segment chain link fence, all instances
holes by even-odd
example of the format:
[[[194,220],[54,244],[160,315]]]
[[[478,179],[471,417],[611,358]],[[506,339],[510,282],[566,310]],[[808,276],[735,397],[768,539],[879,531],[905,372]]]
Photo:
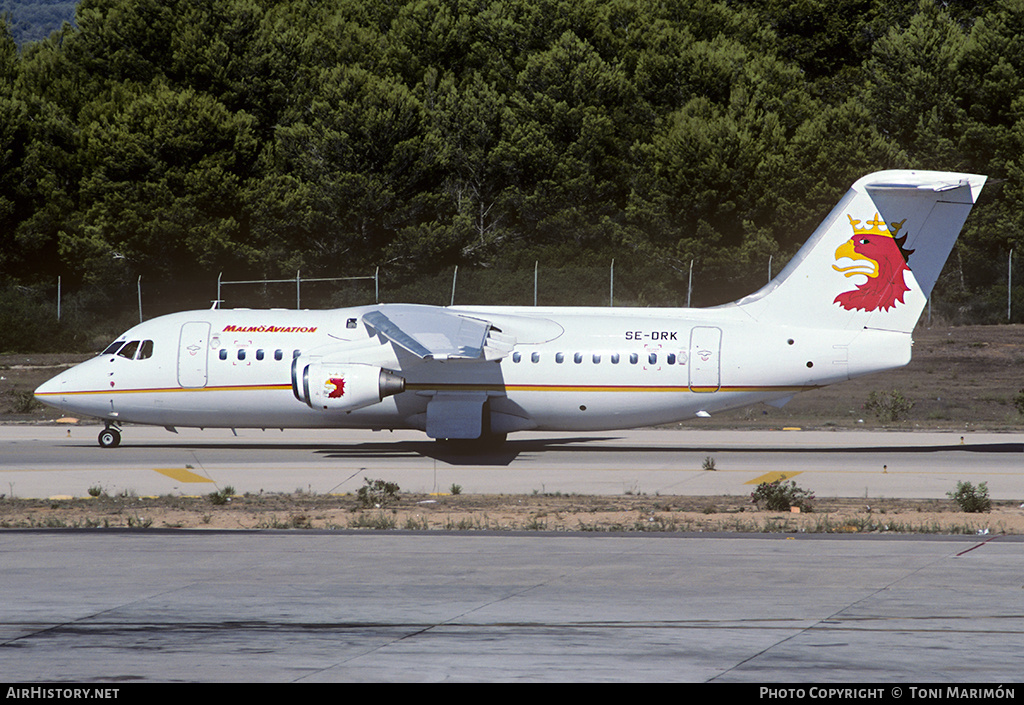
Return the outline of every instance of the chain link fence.
[[[541,261],[528,268],[482,267],[451,267],[423,277],[403,276],[386,270],[334,273],[330,276],[305,276],[298,271],[295,278],[237,280],[223,276],[172,282],[151,282],[142,277],[114,284],[70,286],[62,282],[32,287],[10,285],[0,289],[0,352],[99,349],[133,324],[172,312],[213,308],[334,308],[381,303],[420,303],[440,306],[467,305],[634,307],[706,307],[728,302],[754,292],[768,281],[768,269],[741,279],[726,280],[699,265],[673,268],[639,258],[635,261],[612,260],[605,266],[545,266]],[[1024,272],[1016,273],[1016,261],[1007,257],[1001,273],[994,264],[990,273],[995,282],[979,293],[969,291],[955,266],[947,266],[921,319],[924,325],[1024,323]]]

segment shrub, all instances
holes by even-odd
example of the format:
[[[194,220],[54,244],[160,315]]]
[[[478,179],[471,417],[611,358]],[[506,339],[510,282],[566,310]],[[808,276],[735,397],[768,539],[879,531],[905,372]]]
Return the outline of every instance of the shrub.
[[[213,505],[220,506],[227,504],[230,500],[231,494],[225,490],[219,490],[209,494],[208,497]]]
[[[383,507],[387,502],[397,500],[397,494],[400,489],[398,484],[378,479],[372,481],[364,477],[364,485],[357,491],[357,497],[361,505],[365,507],[375,506]]]
[[[864,407],[875,414],[878,419],[884,423],[892,423],[902,420],[913,407],[915,403],[908,399],[898,389],[887,392],[871,391]]]
[[[781,478],[772,482],[760,483],[756,489],[751,495],[752,502],[759,507],[763,503],[768,510],[775,511],[788,511],[793,507],[799,507],[802,512],[812,512],[814,496],[812,492],[801,488],[793,481],[785,481]]]
[[[15,414],[29,414],[43,408],[43,405],[37,402],[31,390],[17,390],[13,389],[6,392],[9,399],[11,412]]]
[[[987,483],[981,481],[976,488],[969,482],[958,482],[955,492],[947,492],[947,496],[954,500],[963,512],[978,513],[991,511],[991,503],[988,492]]]
[[[1024,416],[1024,389],[1020,389],[1014,398],[1014,403],[1018,413]]]

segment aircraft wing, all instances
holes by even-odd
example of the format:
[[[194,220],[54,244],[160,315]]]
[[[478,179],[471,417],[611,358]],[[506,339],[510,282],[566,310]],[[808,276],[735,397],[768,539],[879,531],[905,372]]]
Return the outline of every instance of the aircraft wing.
[[[490,322],[435,307],[395,305],[367,312],[362,317],[363,322],[384,338],[422,359],[478,359],[491,361],[503,358],[511,351],[516,342],[516,338],[504,334]]]

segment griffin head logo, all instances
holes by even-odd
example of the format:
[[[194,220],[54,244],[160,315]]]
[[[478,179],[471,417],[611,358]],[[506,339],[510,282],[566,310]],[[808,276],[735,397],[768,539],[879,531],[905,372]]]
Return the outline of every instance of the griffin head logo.
[[[343,397],[345,393],[345,381],[343,377],[333,377],[325,380],[324,390],[328,399],[335,399]]]
[[[836,263],[833,268],[847,277],[862,276],[867,279],[850,291],[840,293],[833,301],[845,309],[869,311],[888,310],[896,307],[897,303],[905,303],[904,294],[910,290],[905,281],[904,272],[908,271],[907,258],[914,251],[902,249],[907,236],[896,237],[906,220],[888,226],[876,213],[873,219],[868,221],[865,228],[860,227],[861,221],[848,216],[854,233],[852,237],[835,251]]]

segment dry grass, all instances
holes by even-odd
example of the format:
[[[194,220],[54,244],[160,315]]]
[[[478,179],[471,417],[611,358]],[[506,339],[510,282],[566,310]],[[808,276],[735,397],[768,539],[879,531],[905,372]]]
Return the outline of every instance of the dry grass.
[[[869,508],[863,501],[850,499],[817,500],[813,514],[757,511],[745,497],[505,495],[401,495],[397,503],[381,508],[364,508],[355,495],[274,494],[233,497],[228,503],[217,505],[207,497],[108,497],[68,500],[0,500],[0,528],[165,528],[216,529],[360,529],[633,532],[669,531],[674,532],[961,533],[1024,534],[1024,511],[1013,502],[994,503],[992,513],[964,514],[950,500],[872,500]]]

